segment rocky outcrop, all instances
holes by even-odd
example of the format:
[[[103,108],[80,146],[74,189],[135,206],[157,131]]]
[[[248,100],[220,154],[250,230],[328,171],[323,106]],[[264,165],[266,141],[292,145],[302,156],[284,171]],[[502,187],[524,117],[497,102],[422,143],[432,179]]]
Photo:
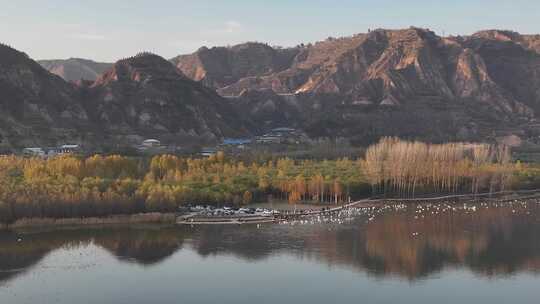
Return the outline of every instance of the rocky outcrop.
[[[540,54],[540,35],[522,35],[516,32],[511,31],[497,30],[487,30],[475,33],[472,37],[468,37],[468,39],[472,39],[487,40],[503,42],[509,42],[513,44],[518,44],[524,48],[528,50],[533,51]]]
[[[229,83],[213,83],[221,95],[236,96],[246,89],[259,90],[269,89],[281,94],[301,93],[316,94],[339,94],[352,96],[357,100],[368,100],[376,104],[406,106],[408,102],[426,97],[442,99],[448,102],[466,101],[490,106],[502,116],[515,115],[531,116],[540,103],[538,99],[538,49],[540,39],[536,36],[523,36],[513,32],[499,31],[484,31],[469,37],[457,37],[443,38],[426,29],[412,28],[403,30],[376,30],[369,33],[338,39],[333,38],[307,46],[295,48],[296,54],[289,66],[276,71],[266,70],[260,73],[232,79]],[[184,61],[180,66],[181,70],[205,70],[205,78],[214,78],[212,71],[206,68],[205,61],[195,62]],[[198,52],[190,56],[201,56]]]
[[[342,135],[357,139],[388,135],[452,139],[476,139],[501,133],[534,121],[540,114],[540,87],[539,36],[529,36],[507,31],[485,31],[466,37],[440,37],[430,30],[413,27],[401,30],[378,30],[343,38],[330,38],[324,41],[291,49],[297,52],[287,67],[233,78],[229,83],[211,83],[222,96],[236,96],[236,102],[269,125],[275,125],[275,121],[284,122],[284,113],[292,113],[281,96],[296,95],[300,115],[288,115],[299,119],[291,125],[301,126],[313,136]],[[204,61],[190,62],[184,61],[180,68],[185,71],[197,69],[205,71],[204,77],[209,79],[215,76],[205,65],[213,59],[208,58]],[[264,92],[255,98],[256,90]],[[198,58],[199,52],[189,56]],[[269,91],[276,93],[271,99]],[[432,129],[425,133],[422,128]]]
[[[511,32],[490,31],[479,33],[461,40],[462,45],[478,55],[485,62],[486,72],[494,86],[499,90],[498,95],[504,95],[504,97],[490,99],[494,101],[509,100],[507,101],[515,100],[514,106],[518,111],[523,110],[520,104],[523,104],[535,111],[536,115],[540,115],[540,54],[534,48],[533,44],[529,44],[532,40],[528,37]]]
[[[171,60],[182,72],[192,79],[203,82],[206,85],[213,88],[220,88],[234,83],[245,77],[268,75],[279,72],[289,67],[292,61],[298,52],[298,48],[288,49],[275,49],[265,44],[252,42],[229,47],[218,47],[210,48],[202,47],[195,54],[179,56]]]
[[[86,80],[95,81],[98,77],[113,65],[110,63],[97,62],[90,60],[78,58],[71,58],[63,60],[41,60],[37,62],[50,72],[61,77],[65,80],[74,82],[82,80]]]

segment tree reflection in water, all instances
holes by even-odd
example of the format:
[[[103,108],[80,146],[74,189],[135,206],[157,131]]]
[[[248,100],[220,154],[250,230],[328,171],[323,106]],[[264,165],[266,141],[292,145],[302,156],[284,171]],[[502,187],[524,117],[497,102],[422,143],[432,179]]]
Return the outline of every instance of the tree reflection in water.
[[[278,254],[287,254],[303,259],[308,259],[331,266],[351,268],[378,276],[397,276],[410,280],[418,280],[447,268],[466,268],[480,275],[490,277],[525,272],[540,273],[540,205],[534,201],[526,204],[515,204],[496,207],[480,206],[474,211],[460,208],[443,212],[433,206],[420,214],[414,205],[402,211],[387,212],[370,222],[364,216],[343,224],[272,225],[259,228],[255,226],[199,227],[195,228],[183,227],[109,228],[59,231],[36,233],[21,233],[23,241],[18,242],[16,233],[0,233],[0,283],[9,281],[22,273],[29,271],[49,253],[55,250],[86,246],[93,244],[105,249],[120,261],[153,267],[181,250],[192,250],[203,257],[210,256],[232,255],[247,261],[259,261]]]

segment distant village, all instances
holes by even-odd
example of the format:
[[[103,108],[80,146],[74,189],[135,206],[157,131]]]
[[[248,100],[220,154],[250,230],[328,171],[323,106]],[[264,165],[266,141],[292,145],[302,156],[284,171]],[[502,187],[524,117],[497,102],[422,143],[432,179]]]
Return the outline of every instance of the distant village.
[[[56,147],[30,147],[22,149],[22,154],[26,156],[34,156],[46,158],[48,157],[52,157],[60,155],[67,154],[77,153],[81,151],[81,147],[76,144],[66,144]]]
[[[222,143],[215,147],[209,147],[202,149],[200,155],[207,157],[213,155],[219,151],[225,151],[231,153],[240,153],[256,146],[268,146],[291,145],[296,145],[308,142],[309,138],[302,132],[295,129],[282,127],[273,129],[269,132],[263,135],[252,138],[224,139]]]
[[[251,138],[227,138],[222,140],[222,142],[214,146],[201,148],[197,153],[200,157],[209,157],[216,154],[219,151],[225,151],[231,153],[240,153],[249,149],[255,146],[297,145],[308,142],[309,138],[302,132],[292,128],[283,127],[276,128],[265,134]],[[87,151],[77,144],[65,144],[55,147],[27,147],[21,150],[23,156],[48,158],[68,154],[89,153],[92,151]],[[138,145],[134,147],[139,154],[150,154],[177,153],[177,146],[173,147],[162,143],[159,139],[150,138],[144,140]]]

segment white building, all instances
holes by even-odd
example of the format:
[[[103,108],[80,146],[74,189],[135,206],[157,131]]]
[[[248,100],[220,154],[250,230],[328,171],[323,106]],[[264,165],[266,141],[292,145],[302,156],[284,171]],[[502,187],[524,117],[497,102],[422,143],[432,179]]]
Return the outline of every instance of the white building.
[[[57,148],[57,154],[65,154],[74,153],[80,150],[80,146],[75,144],[65,144],[67,145],[63,145]]]
[[[36,156],[43,157],[47,154],[45,152],[42,148],[36,147],[32,147],[28,148],[24,148],[22,152],[23,152],[24,155],[29,156]]]
[[[161,146],[161,142],[159,140],[155,139],[147,139],[142,142],[142,146],[148,148],[156,147],[160,147]]]

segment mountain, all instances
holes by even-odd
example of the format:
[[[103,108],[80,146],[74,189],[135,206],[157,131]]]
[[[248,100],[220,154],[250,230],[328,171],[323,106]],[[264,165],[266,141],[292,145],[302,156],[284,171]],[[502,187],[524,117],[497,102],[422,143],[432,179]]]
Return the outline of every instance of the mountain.
[[[196,53],[189,55],[182,55],[172,59],[171,60],[181,71],[193,80],[200,81],[206,85],[211,87],[218,88],[233,84],[245,77],[268,75],[282,71],[291,65],[292,61],[300,50],[295,48],[291,49],[274,48],[262,43],[251,42],[229,47],[214,47],[210,49],[206,47],[200,48]]]
[[[227,99],[220,96],[214,91],[186,77],[168,61],[156,55],[145,53],[118,61],[94,81],[82,81],[70,83],[49,72],[25,54],[5,45],[0,45],[0,150],[36,146],[50,146],[68,143],[80,143],[92,149],[138,144],[145,138],[152,137],[159,138],[165,143],[185,144],[214,142],[224,137],[248,136],[251,124],[237,118],[237,113]]]
[[[242,136],[248,134],[247,128],[243,121],[238,119],[231,105],[214,91],[186,77],[168,61],[156,55],[148,53],[142,53],[132,57],[118,61],[92,84],[81,87],[85,106],[92,120],[98,122],[106,128],[106,132],[116,137],[123,138],[135,138],[139,140],[145,137],[169,138],[172,142],[180,142],[185,139],[210,141],[229,136]]]
[[[253,130],[254,132],[271,130],[271,129],[285,126],[299,128],[303,128],[303,124],[307,117],[305,111],[305,107],[300,103],[302,99],[292,94],[286,95],[280,95],[271,90],[249,90],[245,89],[238,97],[228,97],[229,102],[236,110],[238,114],[243,120],[257,122],[258,130]]]
[[[536,115],[540,114],[540,51],[539,53],[540,40],[540,36],[522,36],[517,33],[505,31],[487,31],[478,33],[470,37],[457,40],[466,48],[475,53],[483,62],[486,68],[486,73],[495,87],[509,100],[513,99],[528,106],[534,110]]]
[[[273,51],[294,56],[291,60],[282,61],[278,69],[266,64],[276,57],[268,45],[262,53],[258,44],[247,44],[229,48],[202,49],[191,55],[177,57],[174,61],[179,69],[194,80],[225,79],[230,81],[213,81],[204,83],[213,85],[223,96],[237,96],[245,89],[270,89],[278,93],[289,93],[342,94],[379,104],[383,103],[400,104],[417,97],[432,96],[447,100],[468,99],[479,102],[489,101],[498,111],[506,113],[531,114],[529,107],[538,104],[537,100],[508,89],[507,80],[497,77],[500,70],[514,69],[519,74],[525,73],[521,64],[534,64],[528,71],[534,75],[539,53],[535,53],[540,43],[537,36],[522,36],[514,32],[492,31],[481,32],[469,37],[443,38],[426,29],[412,28],[404,30],[379,30],[344,38],[333,38],[307,46],[285,50],[279,49]],[[223,62],[222,53],[234,54],[235,60],[227,60],[228,69],[216,70],[213,62]],[[241,73],[245,62],[250,62],[256,57],[262,68]],[[502,67],[504,56],[511,56],[513,61]]]
[[[96,62],[91,60],[78,58],[70,58],[63,60],[41,60],[37,62],[50,72],[63,78],[64,80],[76,82],[82,79],[94,81],[103,73],[111,67],[111,63]]]
[[[358,144],[370,143],[382,136],[392,136],[436,142],[456,140],[478,140],[491,141],[511,134],[536,143],[540,137],[540,36],[519,34],[511,31],[487,30],[468,36],[442,37],[427,29],[411,28],[399,30],[377,30],[342,38],[330,38],[324,41],[290,48],[280,48],[253,42],[230,47],[201,48],[193,54],[179,56],[168,61],[154,54],[144,53],[111,64],[94,80],[67,81],[51,73],[23,53],[0,44],[0,147],[21,147],[31,145],[50,145],[72,142],[96,147],[133,145],[145,138],[156,137],[164,142],[181,145],[216,142],[225,137],[242,137],[259,134],[273,128],[286,126],[301,129],[313,138],[328,137],[344,137]],[[92,66],[88,62],[72,58],[81,65]]]
[[[278,99],[292,99],[291,94],[295,96],[297,106],[302,118],[294,124],[313,131],[311,136],[338,135],[351,136],[361,141],[370,137],[364,134],[369,133],[376,137],[382,135],[419,136],[443,140],[480,138],[515,132],[524,136],[524,126],[534,125],[540,110],[540,69],[539,36],[529,36],[507,31],[484,31],[470,36],[440,37],[429,29],[412,28],[400,30],[377,30],[342,38],[330,38],[324,41],[289,49],[273,49],[278,52],[294,55],[288,66],[277,69],[265,68],[259,73],[233,73],[234,65],[225,72],[215,73],[211,63],[221,59],[206,49],[175,59],[176,66],[194,80],[227,79],[231,81],[205,83],[213,86],[221,95],[229,97],[241,105],[248,105],[249,111],[256,112],[267,108],[268,98],[255,99],[242,97],[246,91],[272,91],[277,95],[272,100],[275,105]],[[236,54],[235,63],[248,61],[257,53],[261,62],[271,62],[272,50],[266,50],[262,56],[257,47],[242,44],[243,53],[234,52],[236,47],[228,48],[228,52]],[[281,113],[276,113],[275,120],[283,119]],[[189,71],[203,71],[196,77]]]
[[[540,35],[522,35],[516,32],[511,31],[495,30],[488,30],[475,33],[472,37],[473,38],[488,40],[504,41],[513,43],[518,44],[525,48],[525,49],[533,51],[540,54]]]
[[[25,54],[5,45],[0,45],[0,147],[37,145],[66,140],[80,140],[84,133],[91,133],[90,124],[85,110],[79,102],[77,89],[72,85],[67,83],[59,77],[51,74]]]

